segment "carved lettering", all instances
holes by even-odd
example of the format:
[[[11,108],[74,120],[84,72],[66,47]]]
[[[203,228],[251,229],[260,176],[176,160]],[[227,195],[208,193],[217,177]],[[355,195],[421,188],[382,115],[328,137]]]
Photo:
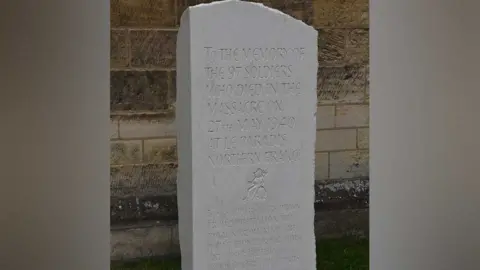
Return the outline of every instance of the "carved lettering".
[[[218,48],[211,46],[204,47],[205,63],[203,73],[205,77],[204,84],[199,86],[199,91],[203,91],[204,114],[208,119],[199,126],[206,135],[207,155],[208,162],[214,171],[245,169],[250,171],[245,182],[245,192],[241,194],[242,205],[233,206],[226,202],[230,199],[220,193],[216,194],[207,212],[208,222],[207,242],[209,261],[208,269],[214,270],[247,269],[251,270],[276,269],[293,270],[300,256],[292,244],[302,240],[298,225],[300,204],[288,203],[279,205],[269,204],[270,190],[275,173],[268,174],[268,167],[299,163],[303,146],[291,139],[297,136],[297,115],[300,109],[289,105],[298,101],[303,90],[298,74],[298,65],[305,59],[305,47],[288,48],[276,47]],[[216,178],[214,173],[213,188],[220,190],[225,186],[225,179]]]
[[[207,62],[205,73],[207,80],[206,89],[208,97],[206,103],[211,117],[206,124],[207,133],[212,135],[209,139],[208,144],[212,152],[208,157],[211,165],[216,168],[234,166],[250,166],[262,164],[275,164],[299,161],[300,150],[289,146],[289,133],[296,128],[295,116],[286,115],[286,103],[300,95],[301,91],[301,84],[295,80],[295,60],[300,61],[304,58],[304,48],[223,48],[205,47]],[[220,136],[215,135],[220,132]]]
[[[216,224],[211,229],[209,236],[208,248],[211,259],[209,269],[235,269],[235,267],[248,267],[248,269],[265,269],[266,265],[278,264],[274,269],[278,269],[286,264],[291,265],[300,259],[301,254],[297,254],[289,245],[279,245],[287,241],[290,245],[302,239],[301,235],[297,233],[295,223],[295,213],[301,207],[297,204],[285,204],[279,206],[275,205],[251,206],[240,207],[231,211],[226,212],[213,209],[208,210],[209,224]],[[281,216],[287,216],[290,218],[282,220]],[[287,252],[294,255],[283,255]]]
[[[253,61],[258,62],[264,62],[284,60],[291,60],[296,59],[303,60],[305,55],[305,48],[301,47],[297,48],[258,48],[260,47],[252,48],[222,48],[204,47],[205,51],[205,55],[208,62],[239,62],[244,61],[249,62]]]
[[[256,83],[222,83],[218,81],[212,80],[205,85],[210,97],[228,97],[232,98],[247,97],[257,97],[263,96],[267,97],[278,96],[286,96],[290,95],[295,96],[300,94],[301,86],[299,82],[291,81],[262,82]]]
[[[263,114],[280,113],[284,111],[283,100],[258,100],[236,101],[223,101],[216,99],[210,99],[207,103],[211,113],[214,116],[219,114],[232,116],[237,115],[248,115],[257,114],[255,115]]]
[[[291,163],[300,161],[300,149],[278,149],[276,150],[267,151],[247,152],[237,152],[233,151],[228,153],[222,153],[209,155],[208,158],[210,162],[213,167],[248,166],[266,164],[270,164]]]

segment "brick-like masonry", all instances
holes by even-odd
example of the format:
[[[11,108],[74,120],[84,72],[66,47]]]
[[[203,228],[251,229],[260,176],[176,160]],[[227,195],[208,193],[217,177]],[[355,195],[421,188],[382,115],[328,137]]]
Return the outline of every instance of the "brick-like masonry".
[[[176,203],[175,199],[177,162],[175,133],[176,67],[176,37],[182,12],[189,6],[213,1],[199,0],[111,0],[111,138],[111,182],[112,258],[131,257],[165,254],[178,251],[175,237]],[[319,48],[317,134],[315,173],[318,187],[323,186],[326,193],[317,192],[317,211],[323,212],[318,233],[332,235],[355,230],[355,226],[364,228],[368,218],[362,209],[368,207],[369,139],[369,71],[368,0],[254,0],[282,11],[315,27],[319,32],[318,44]],[[154,222],[162,220],[162,226],[133,228],[144,221]],[[149,244],[136,248],[135,241]],[[156,235],[160,232],[169,232],[161,237]],[[362,180],[362,185],[352,184]],[[129,229],[118,230],[119,226]]]

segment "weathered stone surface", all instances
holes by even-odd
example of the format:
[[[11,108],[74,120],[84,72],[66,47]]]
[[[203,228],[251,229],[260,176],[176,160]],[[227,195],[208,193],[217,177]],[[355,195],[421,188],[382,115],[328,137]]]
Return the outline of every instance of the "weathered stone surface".
[[[176,70],[174,71],[169,72],[170,76],[171,87],[170,88],[168,98],[168,104],[173,108],[175,107],[176,101],[177,92],[176,79]]]
[[[177,220],[178,209],[177,208],[176,196],[170,195],[154,195],[150,196],[144,196],[116,197],[112,197],[110,206],[111,220],[111,224],[127,224],[144,220]]]
[[[356,149],[356,129],[339,129],[335,130],[323,130],[317,131],[316,147],[316,151],[326,151],[345,150],[349,150]]]
[[[270,1],[270,6],[292,16],[297,19],[301,20],[310,25],[313,23],[313,4],[314,0],[269,0],[265,1],[258,1],[261,2],[265,2],[268,4]]]
[[[110,53],[111,65],[110,63],[111,68],[118,68],[127,67],[129,63],[129,53],[128,34],[128,30],[111,30],[110,35]]]
[[[110,161],[111,165],[128,164],[136,164],[141,163],[142,159],[142,142],[138,140],[133,140],[131,141],[117,141],[111,142]]]
[[[360,149],[365,149],[369,148],[369,128],[360,128],[362,129],[358,129],[358,142],[357,142],[359,150]]]
[[[177,162],[177,155],[176,138],[169,138],[167,139],[150,139],[144,141],[144,161],[148,163]]]
[[[316,124],[317,129],[324,129],[333,128],[335,125],[335,106],[318,106],[317,110],[316,119],[317,123]]]
[[[180,254],[181,251],[180,246],[179,229],[178,223],[173,227],[172,236],[172,249],[174,253]]]
[[[368,126],[369,122],[369,106],[362,104],[360,105],[336,105],[335,122],[335,127],[363,127]]]
[[[245,268],[252,269],[280,269],[288,264],[288,269],[313,269],[315,265],[314,242],[314,160],[317,69],[317,31],[298,20],[258,4],[234,0],[191,8],[183,15],[178,44],[177,103],[179,162],[178,191],[180,240],[182,249],[182,268],[221,269]],[[283,7],[296,10],[310,1],[282,1]],[[261,253],[255,260],[249,261],[255,253]],[[235,242],[238,250],[234,251],[229,249]]]
[[[155,194],[147,195],[135,194],[138,196],[130,196],[127,194],[120,194],[112,192],[115,195],[111,197],[111,223],[115,225],[118,224],[129,224],[144,220],[154,221],[159,220],[173,221],[178,219],[177,197],[175,193],[165,194]],[[369,181],[365,178],[351,178],[353,179],[335,180],[324,179],[315,182],[315,212],[333,211],[349,209],[361,209],[368,208],[369,204]],[[328,153],[317,153],[321,155],[328,155]]]
[[[174,163],[169,163],[167,164],[130,165],[128,165],[111,167],[110,172],[111,196],[115,197],[138,196],[143,196],[164,194],[168,194],[176,190],[176,181],[177,165]]]
[[[363,28],[368,27],[369,19],[369,4],[368,0],[315,0],[313,2],[314,18],[313,22],[316,27],[356,28]]]
[[[315,158],[315,179],[318,180],[323,180],[328,179],[329,173],[329,153],[316,153]]]
[[[134,221],[135,222],[143,219],[144,215],[140,209],[140,201],[138,197],[110,197],[110,221],[111,225],[126,223]]]
[[[365,99],[364,97],[365,102],[369,103],[370,99],[370,71],[369,66],[368,64],[365,68],[366,72],[366,84],[365,95]]]
[[[111,105],[111,110],[129,110],[133,111],[152,110],[163,110],[168,108],[167,104],[168,86],[168,77],[167,72],[163,71],[111,71],[110,101]]]
[[[139,68],[160,68],[165,69],[170,68],[174,68],[176,64],[175,50],[176,46],[176,39],[177,31],[149,30],[130,30],[131,48],[131,66]]]
[[[121,259],[137,259],[142,257],[163,256],[180,256],[179,228],[177,222],[161,221],[144,221],[146,222],[136,223],[130,226],[114,226],[111,231],[112,245],[111,259],[116,263],[115,261]],[[331,211],[317,212],[315,218],[315,233],[318,240],[348,236],[363,237],[368,237],[369,231],[369,213],[368,209],[348,209],[346,210],[335,210]],[[153,248],[148,248],[145,252],[144,241],[149,245],[160,245]],[[167,241],[167,236],[171,236],[171,241]],[[163,239],[163,241],[155,240],[152,239]],[[156,235],[161,233],[161,237]],[[170,232],[167,228],[171,228]]]
[[[365,178],[353,178],[346,180],[337,180],[317,181],[315,185],[315,192],[316,196],[315,201],[315,208],[317,212],[352,209],[361,209],[368,208],[369,204],[369,180]]]
[[[111,230],[111,260],[124,260],[157,256],[167,255],[172,252],[172,229],[173,225],[167,223],[167,224],[158,223],[153,226],[143,226],[118,228]]]
[[[368,176],[369,168],[369,152],[366,150],[360,150],[356,151],[336,152],[330,153],[330,179],[346,179],[358,177],[364,177]]]
[[[355,29],[349,31],[347,40],[346,51],[346,58],[349,64],[365,64],[369,62],[369,29]]]
[[[363,102],[365,94],[366,80],[365,67],[357,66],[347,66],[343,67],[320,67],[318,71],[318,78],[317,93],[319,104],[346,103],[356,103]]]
[[[110,122],[110,139],[115,139],[119,137],[119,125],[118,120],[114,119],[111,119]]]
[[[149,196],[145,197],[111,198],[112,247],[112,259],[126,259],[147,256],[178,255],[180,251],[179,230],[176,222],[177,216],[176,196]],[[340,181],[317,181],[315,185],[315,230],[317,239],[347,236],[345,235],[368,236],[368,214],[369,184],[367,179],[353,179]],[[165,239],[155,243],[158,247],[145,251],[144,241],[149,246],[155,234],[161,234],[158,239]],[[155,229],[162,226],[161,230]],[[172,241],[167,241],[169,236]],[[153,233],[144,233],[148,231]]]
[[[369,232],[369,213],[368,209],[353,209],[351,210],[343,210],[324,212],[319,212],[315,218],[315,234],[322,238],[335,238],[349,236],[368,238]]]
[[[127,119],[123,119],[119,120],[119,136],[124,139],[139,138],[166,137],[171,137],[176,135],[175,119],[171,116],[156,116],[150,117],[130,117]]]
[[[319,55],[318,60],[320,66],[341,65],[345,63],[346,46],[347,34],[347,30],[343,29],[319,29],[319,38],[318,42],[319,50]]]
[[[177,22],[176,5],[177,0],[111,0],[110,4],[111,6],[111,21],[112,27],[171,27],[175,26]]]

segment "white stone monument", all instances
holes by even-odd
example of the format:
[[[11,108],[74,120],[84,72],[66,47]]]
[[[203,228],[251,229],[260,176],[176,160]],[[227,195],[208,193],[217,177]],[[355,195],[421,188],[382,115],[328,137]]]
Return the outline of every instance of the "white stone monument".
[[[316,133],[316,114],[317,34],[315,29],[287,15],[259,4],[234,0],[191,6],[182,16],[177,45],[177,109],[179,164],[178,187],[179,228],[183,270],[212,270],[229,269],[262,270],[302,270],[315,269],[314,202],[314,149]]]

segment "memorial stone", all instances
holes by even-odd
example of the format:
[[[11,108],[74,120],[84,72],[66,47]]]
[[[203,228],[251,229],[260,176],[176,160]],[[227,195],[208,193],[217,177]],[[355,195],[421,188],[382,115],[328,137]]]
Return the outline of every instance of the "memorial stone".
[[[315,268],[314,205],[314,151],[316,132],[316,117],[317,33],[315,29],[281,12],[256,3],[234,0],[230,0],[189,7],[182,16],[177,43],[177,112],[179,171],[177,183],[178,196],[180,244],[183,270],[212,270],[230,269],[261,270],[306,270]]]

